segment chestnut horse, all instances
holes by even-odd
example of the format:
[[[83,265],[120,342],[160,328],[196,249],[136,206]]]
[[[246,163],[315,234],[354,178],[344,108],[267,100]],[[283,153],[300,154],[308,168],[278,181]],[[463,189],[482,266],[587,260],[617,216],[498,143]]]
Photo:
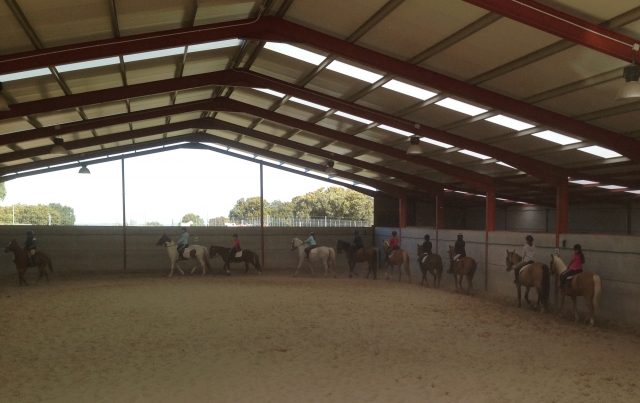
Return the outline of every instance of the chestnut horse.
[[[575,321],[577,322],[579,318],[577,311],[577,296],[583,296],[589,309],[589,313],[585,320],[585,324],[590,322],[590,326],[594,326],[594,321],[595,313],[599,306],[599,302],[601,295],[602,287],[600,277],[596,274],[589,272],[582,272],[567,280],[564,288],[560,292],[560,305],[558,317],[561,317],[564,304],[565,295],[571,296],[573,304]],[[550,270],[556,277],[566,269],[566,264],[557,256],[551,254]]]
[[[372,247],[363,247],[350,256],[347,256],[349,268],[350,269],[349,276],[350,278],[357,274],[354,269],[357,263],[368,262],[369,269],[366,277],[367,279],[373,270],[373,280],[377,279],[378,261],[378,248]],[[337,241],[336,253],[344,252],[348,253],[351,246],[351,243],[341,240]]]
[[[443,265],[441,255],[432,253],[427,256],[421,258],[419,261],[420,268],[423,274],[421,285],[426,282],[427,287],[429,287],[427,273],[431,273],[434,278],[434,287],[438,288],[440,284],[443,272]],[[422,245],[418,244],[417,249],[418,256],[421,256],[423,253],[423,249]]]
[[[27,252],[21,248],[14,238],[6,247],[4,252],[9,253],[11,250],[14,254],[14,260],[18,272],[19,284],[21,287],[23,282],[26,287],[27,283],[24,276],[29,266],[29,262]],[[36,285],[44,275],[46,278],[48,284],[49,282],[49,275],[46,269],[47,264],[50,271],[53,272],[52,263],[50,257],[45,253],[38,250],[34,256],[35,264],[38,268],[39,272],[39,276],[36,282]]]
[[[244,262],[245,266],[245,271],[243,274],[247,273],[249,268],[249,264],[253,265],[259,273],[257,274],[262,274],[262,270],[258,256],[255,252],[244,248],[241,252],[237,252],[235,257],[230,260],[230,248],[220,246],[210,245],[209,253],[212,258],[219,254],[224,262],[223,268],[229,276],[230,272],[230,263],[239,263]]]
[[[532,306],[531,302],[528,297],[529,292],[532,287],[535,287],[538,295],[538,299],[536,304],[533,309],[540,308],[540,312],[543,313],[545,308],[549,309],[550,279],[550,270],[548,266],[539,262],[535,262],[521,268],[516,285],[518,296],[518,307],[521,307],[521,286],[527,287],[526,288],[524,297],[528,306]],[[506,271],[510,272],[516,264],[520,263],[522,259],[515,251],[511,252],[507,250],[506,263]]]
[[[402,273],[401,267],[403,264],[406,273],[409,279],[409,283],[411,283],[410,262],[409,256],[407,252],[401,249],[397,249],[399,250],[392,251],[391,256],[385,262],[385,276],[388,281],[393,274],[394,268],[396,266],[398,266],[399,278],[400,282]],[[385,254],[387,254],[389,250],[389,244],[387,240],[383,240],[383,249]],[[391,265],[391,273],[389,276],[387,273],[387,268]]]
[[[168,277],[172,277],[174,269],[176,266],[183,276],[184,274],[177,262],[179,261],[180,257],[177,248],[178,245],[171,240],[166,234],[164,234],[156,243],[157,246],[165,246],[171,261],[171,270]],[[183,257],[189,256],[192,259],[197,259],[202,266],[202,275],[205,275],[207,266],[210,270],[209,257],[206,247],[195,245],[189,245],[183,252]],[[190,273],[193,274],[197,267],[197,263]]]
[[[467,293],[473,297],[473,289],[472,282],[477,266],[475,259],[468,257],[461,258],[454,263],[453,257],[456,255],[455,250],[455,246],[449,244],[449,251],[448,251],[450,262],[450,269],[454,276],[454,281],[456,285],[456,293],[463,291],[462,280],[464,275],[467,277],[468,285]],[[458,281],[458,276],[460,277]]]

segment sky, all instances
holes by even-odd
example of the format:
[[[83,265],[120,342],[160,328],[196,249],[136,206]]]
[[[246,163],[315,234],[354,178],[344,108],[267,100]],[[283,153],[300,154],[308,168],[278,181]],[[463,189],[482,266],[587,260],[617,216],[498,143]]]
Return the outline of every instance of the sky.
[[[210,151],[182,149],[125,159],[126,222],[136,221],[139,226],[156,220],[164,225],[177,225],[185,214],[194,213],[206,220],[227,215],[238,199],[260,196],[259,164]],[[87,166],[92,174],[78,174],[78,168],[42,174],[13,180],[6,182],[7,197],[0,205],[58,203],[75,208],[76,225],[122,225],[122,185],[121,164],[120,160]],[[270,202],[274,200],[290,201],[294,197],[325,187],[336,186],[329,183],[264,166],[264,199]]]

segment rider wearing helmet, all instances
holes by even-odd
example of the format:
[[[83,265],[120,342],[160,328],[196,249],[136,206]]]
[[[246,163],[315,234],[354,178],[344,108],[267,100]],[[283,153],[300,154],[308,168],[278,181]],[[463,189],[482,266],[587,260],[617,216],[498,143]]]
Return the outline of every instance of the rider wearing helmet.
[[[188,247],[188,244],[189,234],[186,227],[182,227],[183,232],[180,239],[178,240],[177,245],[177,250],[179,255],[179,259],[182,260],[186,260],[186,259],[183,255],[184,250]]]
[[[387,259],[389,259],[394,250],[400,250],[399,239],[397,236],[397,232],[396,231],[392,231],[392,236],[390,239],[389,244],[389,248],[387,252]]]
[[[234,242],[233,246],[231,248],[229,253],[229,257],[230,261],[235,258],[236,253],[242,250],[241,248],[239,239],[237,234],[233,234]]]
[[[356,253],[358,250],[364,247],[363,242],[358,230],[354,230],[354,238],[352,242],[351,246],[349,249],[348,255],[349,257]]]
[[[512,267],[515,273],[515,277],[514,284],[518,284],[519,280],[519,273],[521,269],[525,266],[529,264],[534,263],[535,253],[535,247],[533,244],[533,238],[530,234],[525,238],[526,242],[523,248],[522,259],[519,263]]]
[[[35,237],[34,231],[28,230],[26,233],[25,249],[27,252],[28,261],[29,265],[35,264],[35,255],[37,251],[37,240]]]
[[[418,260],[420,263],[422,259],[426,256],[430,255],[432,252],[432,244],[430,241],[430,235],[426,234],[428,235],[424,235],[424,241],[422,245],[422,249],[423,253],[419,256]]]
[[[460,233],[457,235],[457,239],[455,243],[454,250],[455,254],[456,254],[453,259],[454,261],[455,262],[464,257],[466,257],[465,242],[463,239],[463,235],[464,234]],[[446,271],[450,274],[453,273],[452,269],[451,268]]]
[[[303,242],[309,244],[304,250],[305,251],[307,260],[309,259],[309,255],[310,251],[318,246],[315,237],[314,232],[310,232],[308,238]]]

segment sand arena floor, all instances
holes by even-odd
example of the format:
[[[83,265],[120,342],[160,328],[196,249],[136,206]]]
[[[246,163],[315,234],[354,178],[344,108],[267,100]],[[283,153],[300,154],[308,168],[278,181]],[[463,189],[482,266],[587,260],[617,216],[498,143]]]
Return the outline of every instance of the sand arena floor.
[[[480,294],[472,298],[452,293],[452,279],[445,277],[443,290],[426,289],[414,284],[359,279],[291,277],[292,270],[240,276],[238,268],[230,278],[218,275],[162,277],[167,271],[142,274],[55,274],[51,284],[17,288],[17,279],[4,272],[0,282],[0,402],[499,402],[640,402],[640,337],[636,333],[604,324],[592,329],[564,320],[514,307],[515,299],[507,300]],[[32,284],[36,273],[31,270],[27,278]]]

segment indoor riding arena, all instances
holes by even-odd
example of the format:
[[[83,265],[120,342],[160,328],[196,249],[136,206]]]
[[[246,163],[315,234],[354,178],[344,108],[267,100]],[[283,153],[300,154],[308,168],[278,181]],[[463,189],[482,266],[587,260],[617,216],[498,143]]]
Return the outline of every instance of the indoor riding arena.
[[[122,171],[119,225],[50,225],[21,225],[9,218],[0,228],[0,239],[7,246],[0,262],[0,402],[640,402],[640,141],[640,4],[635,0],[137,0],[6,0],[0,3],[0,178],[3,186],[65,170],[94,170],[111,161]],[[158,238],[180,232],[176,225],[138,226],[128,218],[125,172],[137,158],[185,150],[252,163],[259,175],[232,179],[261,183],[257,219],[241,226],[191,226],[188,256],[169,277],[176,244]],[[274,169],[358,192],[373,202],[372,226],[330,221],[275,223],[266,220],[262,169]],[[235,171],[209,172],[195,164],[168,167],[204,177],[199,189],[167,188],[185,198],[219,199]],[[232,233],[242,240],[242,255],[253,251],[261,267],[232,262],[228,274],[221,254],[212,255],[212,245],[231,245]],[[36,233],[39,250],[51,259],[27,270],[29,254],[21,248],[27,230]],[[307,258],[294,239],[304,240],[312,230],[319,246]],[[432,253],[417,255],[422,244]],[[370,261],[354,262],[368,252]],[[577,295],[577,314],[570,295]],[[329,265],[326,277],[322,252]]]

